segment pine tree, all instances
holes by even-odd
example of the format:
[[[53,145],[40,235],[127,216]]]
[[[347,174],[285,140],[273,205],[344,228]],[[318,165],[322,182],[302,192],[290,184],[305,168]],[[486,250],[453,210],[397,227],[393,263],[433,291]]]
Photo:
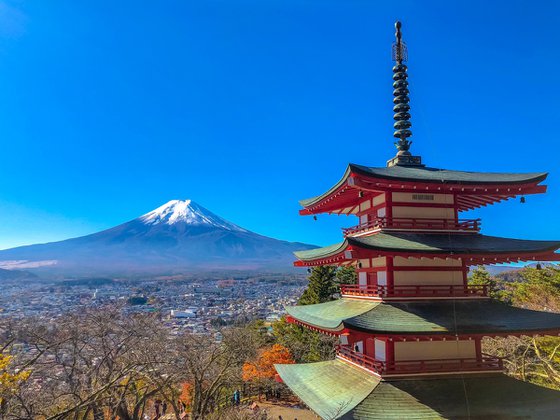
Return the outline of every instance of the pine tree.
[[[356,270],[354,266],[343,266],[338,268],[336,274],[337,283],[340,285],[343,284],[357,284],[357,275]]]
[[[495,278],[492,276],[490,274],[484,266],[477,266],[472,272],[469,278],[469,285],[483,285],[487,286],[489,296],[492,298],[503,300],[505,299],[505,295],[498,289],[498,284]]]
[[[338,287],[336,279],[337,268],[333,266],[319,266],[313,268],[309,277],[309,281],[308,286],[300,298],[298,303],[301,305],[305,305],[321,303],[329,301],[333,299],[333,294],[338,291]]]
[[[334,358],[334,346],[338,343],[338,339],[309,329],[295,324],[288,323],[284,317],[272,324],[273,333],[278,343],[289,348],[297,363],[305,363],[322,361]]]

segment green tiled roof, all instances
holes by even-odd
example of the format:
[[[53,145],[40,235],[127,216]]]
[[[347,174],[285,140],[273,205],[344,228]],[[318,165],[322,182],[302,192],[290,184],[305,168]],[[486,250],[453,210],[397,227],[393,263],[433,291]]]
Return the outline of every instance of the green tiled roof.
[[[560,241],[525,240],[488,236],[480,234],[448,234],[389,232],[381,232],[364,237],[349,237],[343,242],[326,247],[296,252],[296,257],[301,260],[311,260],[328,257],[343,251],[346,247],[351,245],[366,249],[412,253],[461,253],[484,254],[503,254],[521,252],[535,252],[552,251],[560,248]]]
[[[355,408],[348,418],[359,420],[384,419],[417,419],[421,418],[466,419],[510,419],[514,418],[533,419],[557,419],[560,412],[560,392],[520,381],[502,374],[490,376],[468,376],[460,378],[404,380],[387,382],[381,382],[372,393]]]
[[[510,419],[514,418],[535,419],[556,419],[560,410],[560,392],[548,389],[517,380],[502,374],[436,378],[387,381],[379,381],[370,373],[339,360],[334,361],[296,365],[276,365],[277,370],[284,382],[314,411],[323,418],[333,419],[337,418],[363,420],[380,419]]]
[[[506,173],[476,172],[458,171],[426,167],[406,167],[402,166],[382,167],[370,167],[354,164],[349,164],[350,171],[376,177],[383,178],[407,181],[414,181],[444,183],[471,184],[516,184],[541,181],[547,177],[547,173],[543,172],[535,173]]]
[[[450,300],[391,302],[380,302],[343,298],[338,300],[321,304],[290,307],[286,308],[287,312],[296,319],[323,329],[335,331],[347,327],[374,333],[387,334],[478,334],[532,332],[554,330],[560,330],[560,314],[522,309],[488,299],[478,300]]]
[[[339,188],[345,182],[349,175],[353,172],[377,178],[405,181],[445,184],[486,184],[490,185],[507,184],[522,184],[532,182],[539,182],[543,180],[547,177],[547,173],[494,173],[474,172],[456,171],[426,167],[405,167],[401,166],[383,167],[370,167],[354,164],[349,164],[341,180],[323,194],[309,199],[301,200],[300,204],[304,207],[311,205],[328,196]]]
[[[319,304],[287,307],[286,310],[289,315],[305,323],[326,329],[333,330],[342,329],[342,320],[363,314],[379,305],[379,302],[351,299],[339,299],[333,301]]]
[[[347,326],[352,326],[360,329],[400,333],[456,333],[460,334],[477,333],[508,333],[528,331],[560,330],[560,314],[522,309],[491,300],[456,300],[401,302],[386,302],[363,314],[349,318],[343,323]]]
[[[311,250],[299,251],[293,253],[298,259],[303,260],[311,260],[320,257],[324,257],[336,254],[340,252],[348,245],[347,241],[342,242],[325,247],[310,249]]]
[[[378,378],[362,369],[337,360],[323,362],[295,365],[275,365],[277,371],[281,378],[306,405],[323,418],[338,418],[350,411],[373,391],[379,382]]]

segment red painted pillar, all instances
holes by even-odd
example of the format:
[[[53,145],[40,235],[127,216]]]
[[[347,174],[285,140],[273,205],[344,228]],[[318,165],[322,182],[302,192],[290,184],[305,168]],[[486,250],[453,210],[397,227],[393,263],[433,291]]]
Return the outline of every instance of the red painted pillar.
[[[479,361],[480,360],[482,356],[481,345],[481,338],[476,338],[475,341],[475,345],[476,357]]]
[[[458,214],[458,210],[457,195],[455,192],[453,195],[453,199],[454,213],[455,223],[458,224],[458,218],[459,220]]]
[[[392,291],[394,286],[394,269],[393,256],[387,256],[386,258],[387,278],[387,286],[389,291]]]
[[[394,362],[394,344],[395,344],[393,340],[386,339],[386,358],[387,362]]]
[[[388,222],[388,223],[392,223],[393,214],[392,193],[389,191],[385,193],[386,211],[386,215]]]

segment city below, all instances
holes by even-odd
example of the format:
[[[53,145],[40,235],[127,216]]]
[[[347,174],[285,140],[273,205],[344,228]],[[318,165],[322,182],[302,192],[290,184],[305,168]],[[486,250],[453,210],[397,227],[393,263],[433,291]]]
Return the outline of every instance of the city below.
[[[161,277],[136,280],[100,278],[50,281],[45,280],[25,281],[17,280],[4,282],[0,296],[0,318],[22,319],[34,317],[52,322],[64,313],[84,311],[91,308],[120,307],[124,313],[145,312],[160,312],[162,325],[177,333],[188,332],[200,334],[214,334],[223,326],[260,319],[274,322],[284,314],[284,307],[296,303],[306,283],[304,274],[275,274],[265,273],[223,277],[169,278]]]

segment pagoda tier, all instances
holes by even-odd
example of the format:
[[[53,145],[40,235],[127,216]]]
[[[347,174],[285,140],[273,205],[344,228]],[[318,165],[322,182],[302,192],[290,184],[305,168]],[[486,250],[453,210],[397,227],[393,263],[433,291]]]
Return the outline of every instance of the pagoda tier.
[[[469,338],[485,336],[512,336],[545,334],[556,335],[560,334],[560,314],[522,309],[489,299],[465,300],[409,301],[405,302],[363,300],[342,298],[329,302],[312,305],[287,307],[286,311],[292,321],[326,333],[339,335],[348,333],[349,329],[395,339],[411,337],[428,337],[434,339],[454,338],[458,336]]]
[[[337,357],[362,367],[379,376],[390,377],[431,374],[472,373],[503,371],[503,366],[501,359],[483,354],[481,350],[482,337],[550,335],[560,335],[560,314],[528,310],[514,307],[492,300],[456,300],[393,302],[362,300],[343,298],[322,304],[287,307],[288,321],[325,334],[339,336],[340,344],[337,349]]]
[[[402,232],[378,232],[368,236],[348,237],[342,242],[334,245],[294,253],[298,259],[293,265],[298,266],[343,265],[355,265],[358,275],[358,284],[341,285],[341,295],[347,297],[397,299],[474,298],[486,298],[489,293],[486,286],[468,284],[467,274],[470,266],[474,265],[524,261],[560,261],[560,255],[554,252],[560,245],[559,241],[540,241],[515,239],[487,236],[480,234],[447,234]]]
[[[550,419],[557,418],[560,411],[560,392],[523,382],[501,374],[481,374],[457,377],[453,376],[435,379],[427,378],[415,378],[382,380],[363,369],[339,359],[330,361],[295,365],[276,365],[277,370],[285,383],[314,411],[322,418],[328,419],[341,418],[360,420],[372,419],[443,418],[463,419],[472,418],[498,419],[521,418]]]
[[[349,164],[341,180],[325,193],[319,196],[300,201],[303,208],[299,213],[305,215],[325,213],[350,214],[360,215],[374,206],[386,204],[409,206],[411,202],[417,202],[418,208],[426,204],[463,211],[491,204],[518,196],[546,192],[546,186],[538,184],[546,179],[548,173],[528,173],[524,174],[508,173],[490,173],[454,171],[420,166],[412,167],[398,165],[387,167],[369,167],[353,164]],[[406,199],[410,195],[414,195],[413,200]]]
[[[560,247],[560,241],[541,241],[506,238],[489,236],[478,234],[465,235],[461,234],[446,234],[403,232],[382,232],[361,237],[348,237],[342,242],[329,246],[294,253],[298,260],[293,265],[298,266],[341,265],[358,261],[386,257],[446,259],[459,259],[469,265],[492,264],[509,262],[541,260],[546,261],[560,261],[560,255],[553,252]]]

